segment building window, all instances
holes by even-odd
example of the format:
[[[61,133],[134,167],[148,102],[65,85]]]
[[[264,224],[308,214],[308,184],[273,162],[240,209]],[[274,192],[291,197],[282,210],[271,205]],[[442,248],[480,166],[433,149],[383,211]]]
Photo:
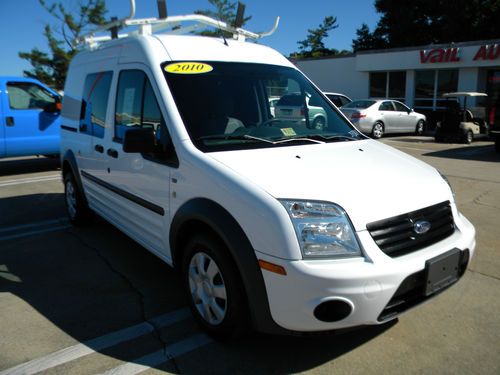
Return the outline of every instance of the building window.
[[[426,70],[416,71],[415,76],[415,101],[414,106],[420,108],[424,108],[433,110],[442,109],[443,100],[442,95],[447,92],[453,92],[457,90],[458,84],[458,69],[452,70]]]
[[[387,98],[396,99],[401,101],[405,101],[406,79],[406,71],[398,71],[394,72],[374,72],[370,73],[370,98]]]

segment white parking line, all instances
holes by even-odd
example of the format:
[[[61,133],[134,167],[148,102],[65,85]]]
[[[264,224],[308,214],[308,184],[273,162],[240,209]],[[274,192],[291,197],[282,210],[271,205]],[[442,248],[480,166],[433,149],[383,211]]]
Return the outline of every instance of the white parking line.
[[[54,219],[19,225],[2,228],[0,230],[0,241],[4,241],[26,237],[32,235],[56,231],[68,228],[71,226],[66,218],[62,218]]]
[[[188,338],[168,346],[164,350],[160,350],[147,355],[115,368],[102,373],[101,375],[135,375],[166,362],[208,344],[213,341],[207,336],[203,334],[199,334],[188,337]]]
[[[184,308],[162,315],[156,317],[148,321],[117,331],[102,336],[55,352],[43,357],[29,361],[8,369],[1,371],[0,375],[28,375],[37,373],[91,354],[96,352],[136,338],[151,332],[156,328],[163,328],[184,320],[190,316],[189,310]]]
[[[53,180],[61,179],[61,174],[56,174],[58,175],[52,175],[36,177],[26,178],[14,179],[10,180],[0,181],[0,187],[10,186],[40,182],[52,181]]]

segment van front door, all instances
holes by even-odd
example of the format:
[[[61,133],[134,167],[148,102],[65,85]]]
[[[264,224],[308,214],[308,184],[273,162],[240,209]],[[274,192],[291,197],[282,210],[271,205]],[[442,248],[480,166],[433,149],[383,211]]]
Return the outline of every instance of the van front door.
[[[168,247],[168,236],[170,225],[170,182],[171,171],[176,165],[175,158],[166,124],[159,105],[158,95],[144,71],[136,69],[129,69],[120,71],[117,85],[114,130],[114,136],[104,149],[108,160],[108,171],[106,180],[114,191],[113,210],[119,217],[119,221],[134,238],[144,246],[164,258],[170,259]],[[152,128],[156,136],[156,148],[154,152],[146,154],[136,153],[125,153],[122,146],[125,132],[130,128]]]

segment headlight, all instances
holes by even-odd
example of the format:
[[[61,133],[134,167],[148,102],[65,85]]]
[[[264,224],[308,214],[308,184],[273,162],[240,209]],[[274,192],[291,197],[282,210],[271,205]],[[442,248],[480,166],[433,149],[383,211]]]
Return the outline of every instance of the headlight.
[[[361,250],[359,245],[353,228],[343,209],[333,203],[297,200],[280,200],[289,214],[295,229],[301,249],[304,258],[327,258],[350,257],[357,257],[361,256]]]

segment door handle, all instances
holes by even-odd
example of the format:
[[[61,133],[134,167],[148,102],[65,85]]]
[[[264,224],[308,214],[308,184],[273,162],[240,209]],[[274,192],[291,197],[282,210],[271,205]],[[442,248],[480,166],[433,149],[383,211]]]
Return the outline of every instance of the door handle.
[[[113,149],[108,149],[107,151],[107,155],[112,157],[114,158],[118,158],[118,151],[117,151]]]
[[[103,146],[98,144],[99,145],[95,145],[94,149],[96,149],[94,150],[100,153],[103,153],[104,152],[104,148]]]
[[[10,126],[10,127],[15,125],[14,119],[15,118],[11,116],[7,116],[6,119],[6,126]]]

